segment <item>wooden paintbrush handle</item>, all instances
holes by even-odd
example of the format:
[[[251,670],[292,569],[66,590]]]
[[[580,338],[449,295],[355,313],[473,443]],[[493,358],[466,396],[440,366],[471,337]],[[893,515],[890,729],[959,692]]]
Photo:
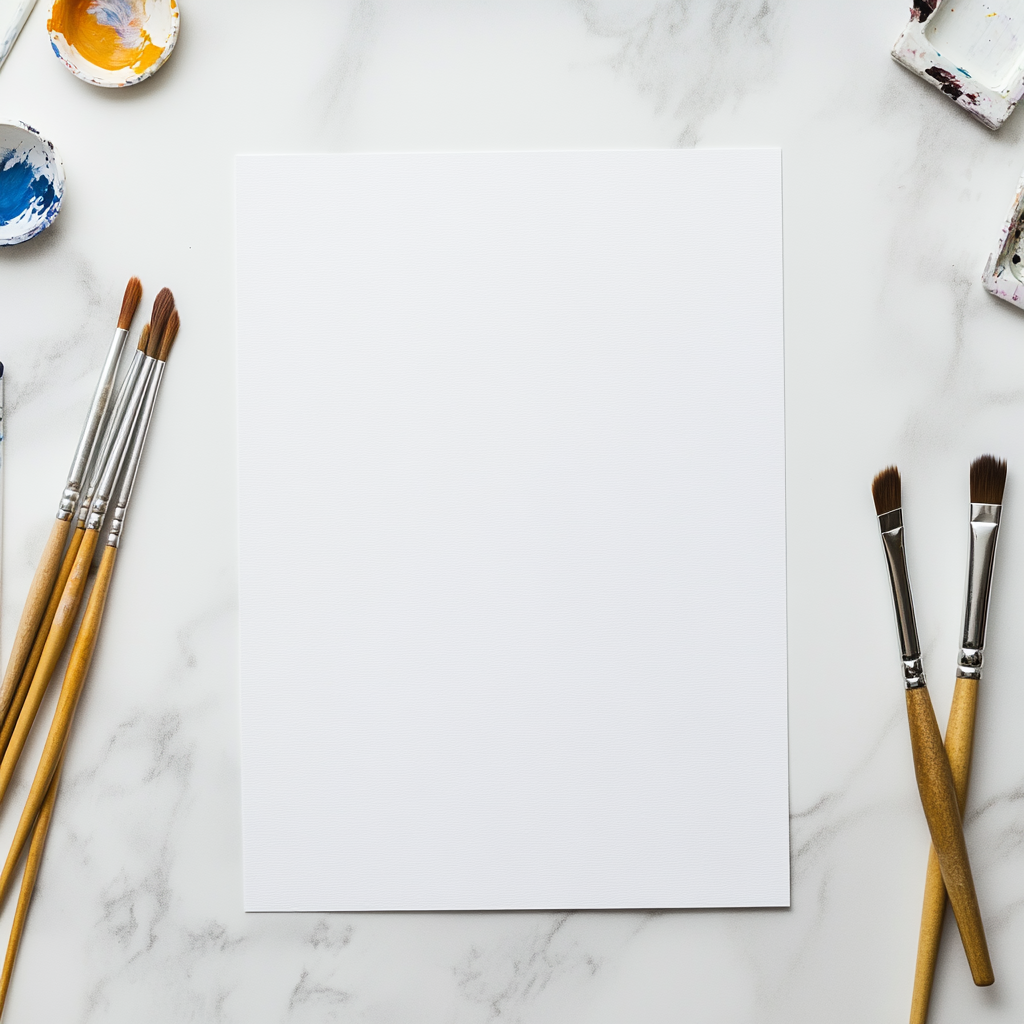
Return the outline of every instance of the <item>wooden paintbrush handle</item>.
[[[944,882],[951,902],[974,981],[978,985],[991,985],[994,979],[967,851],[949,760],[943,747],[927,688],[923,686],[906,690],[906,697],[911,740],[919,792]]]
[[[946,891],[934,846],[929,852],[910,1020],[910,1024],[925,1024],[927,1016],[944,919],[946,903]],[[946,732],[945,745],[961,817],[965,809],[972,755],[978,690],[978,680],[957,678]]]
[[[33,646],[7,714],[0,729],[0,762],[7,750],[35,673],[40,661],[43,649],[83,538],[85,528],[77,528],[73,534],[65,555],[45,613],[37,631]]]
[[[96,645],[117,552],[117,547],[106,546],[70,657],[59,699],[34,778],[5,863],[0,878],[0,902],[5,897],[10,887],[20,855],[29,836],[65,747],[72,722]],[[84,542],[78,558],[85,550]],[[86,537],[95,532],[87,530]]]
[[[51,595],[60,566],[64,546],[72,521],[56,519],[53,525],[32,581],[23,609],[5,674],[0,687],[0,716],[5,715],[11,703],[36,636],[37,630]]]
[[[24,929],[40,866],[57,793],[63,760],[63,754],[53,777],[34,827],[21,887],[0,979],[0,1016],[3,1011],[16,959]]]
[[[50,680],[70,635],[87,583],[93,555],[99,535],[97,530],[89,530],[84,533],[66,585],[58,601],[55,616],[42,648],[41,656],[9,743],[0,763],[0,801],[4,797]]]

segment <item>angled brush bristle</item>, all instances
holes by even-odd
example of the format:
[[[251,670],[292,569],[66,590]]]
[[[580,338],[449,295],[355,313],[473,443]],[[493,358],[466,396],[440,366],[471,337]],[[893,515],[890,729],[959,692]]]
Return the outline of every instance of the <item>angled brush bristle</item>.
[[[157,356],[158,360],[166,361],[179,329],[180,325],[180,318],[177,310],[175,309],[171,313],[164,331],[158,355]]]
[[[1007,469],[1007,463],[991,455],[983,455],[972,462],[970,469],[970,494],[972,503],[1002,505]]]
[[[151,320],[151,335],[147,355],[155,357],[158,352],[164,329],[174,306],[173,296],[169,289],[163,288],[158,294],[154,302]]]
[[[150,323],[146,323],[141,331],[137,347],[139,351],[145,353],[147,349],[151,331],[151,327]]]
[[[872,493],[877,515],[881,515],[901,507],[901,479],[898,469],[894,466],[889,466],[876,475],[872,484]]]
[[[119,329],[128,330],[141,299],[142,291],[141,281],[136,277],[132,277],[127,284],[117,325]]]

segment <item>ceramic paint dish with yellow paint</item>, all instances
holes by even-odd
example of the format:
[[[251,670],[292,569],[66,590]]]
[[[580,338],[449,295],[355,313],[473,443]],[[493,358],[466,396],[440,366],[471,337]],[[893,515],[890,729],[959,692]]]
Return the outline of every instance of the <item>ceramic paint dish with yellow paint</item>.
[[[48,17],[48,29],[53,50],[72,73],[93,85],[112,88],[134,85],[151,76],[167,60],[177,40],[179,21],[178,0],[53,0]]]

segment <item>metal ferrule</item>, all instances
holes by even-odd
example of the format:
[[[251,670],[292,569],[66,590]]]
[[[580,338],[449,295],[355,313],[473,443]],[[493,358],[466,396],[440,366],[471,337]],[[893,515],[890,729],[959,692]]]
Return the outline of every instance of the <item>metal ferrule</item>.
[[[926,685],[905,553],[902,509],[896,509],[879,516],[878,521],[887,563],[892,590],[895,615],[900,644],[905,684],[908,690]]]
[[[972,503],[970,521],[970,550],[965,589],[964,612],[961,647],[958,658],[958,678],[981,679],[988,610],[1001,509],[1001,505]]]
[[[120,472],[126,451],[147,387],[153,367],[158,361],[147,356],[138,381],[129,398],[104,464],[102,474],[89,507],[89,512],[86,522],[86,529],[98,531],[102,526],[116,482]]]
[[[96,457],[92,460],[88,486],[84,491],[84,497],[80,504],[78,514],[78,528],[85,528],[89,508],[105,466],[126,406],[133,391],[136,386],[146,360],[146,353],[136,349],[135,354],[124,378],[105,425],[101,442],[93,447]]]
[[[66,521],[71,519],[76,512],[91,458],[106,417],[122,350],[128,335],[128,330],[117,328],[115,332],[97,384],[58,508],[57,518]]]
[[[131,446],[128,453],[119,492],[111,519],[106,546],[118,548],[123,528],[124,520],[132,494],[163,374],[166,363],[158,361],[157,365],[153,371],[142,408],[138,417]]]

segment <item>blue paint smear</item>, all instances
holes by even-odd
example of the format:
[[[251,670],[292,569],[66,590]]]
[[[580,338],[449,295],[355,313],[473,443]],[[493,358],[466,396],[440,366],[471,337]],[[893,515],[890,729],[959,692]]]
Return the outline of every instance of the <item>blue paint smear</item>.
[[[957,70],[967,78],[971,78],[972,77],[967,71],[962,68],[958,67]]]
[[[123,40],[130,39],[138,36],[138,31],[131,26],[135,15],[132,0],[96,0],[90,6],[87,12],[95,18],[97,23],[114,28],[118,35]]]
[[[18,159],[14,149],[0,154],[0,228],[27,212],[41,213],[51,207],[55,199],[54,183],[49,177],[37,174],[35,168],[25,159]]]

